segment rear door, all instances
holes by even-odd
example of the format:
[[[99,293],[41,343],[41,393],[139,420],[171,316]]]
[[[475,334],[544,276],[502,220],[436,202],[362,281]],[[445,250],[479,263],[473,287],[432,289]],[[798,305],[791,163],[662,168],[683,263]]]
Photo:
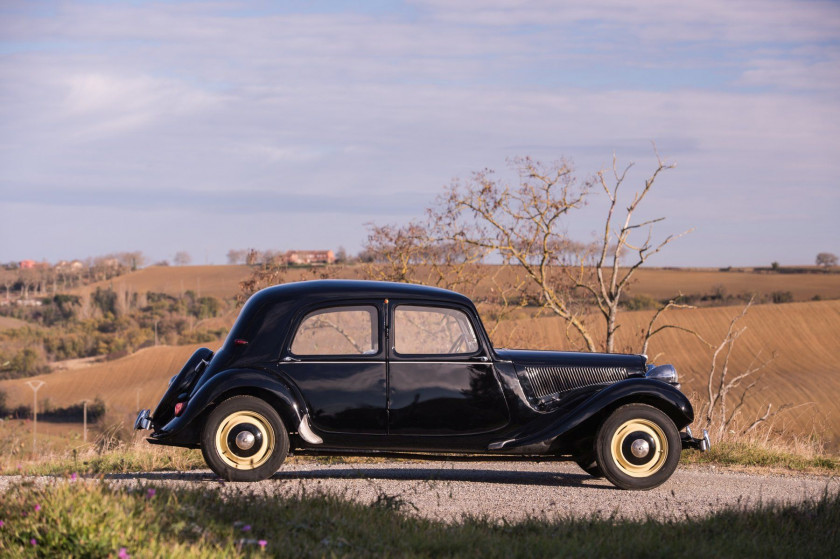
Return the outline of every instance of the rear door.
[[[384,435],[387,429],[386,406],[386,365],[381,323],[382,309],[378,303],[361,302],[347,305],[335,305],[311,309],[300,319],[285,358],[282,362],[282,370],[291,377],[303,394],[314,427],[325,432]]]
[[[388,427],[390,435],[415,435],[448,436],[477,434],[495,430],[507,425],[509,417],[506,402],[489,357],[477,338],[475,326],[469,316],[462,308],[422,305],[396,302],[391,309],[389,336],[389,414]]]

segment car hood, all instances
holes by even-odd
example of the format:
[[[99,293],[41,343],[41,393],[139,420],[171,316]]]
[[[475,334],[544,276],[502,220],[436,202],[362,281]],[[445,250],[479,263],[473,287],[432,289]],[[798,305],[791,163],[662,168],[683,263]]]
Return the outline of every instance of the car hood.
[[[631,372],[645,372],[646,358],[641,355],[569,352],[526,350],[496,349],[496,354],[501,360],[510,361],[517,365],[529,367],[617,367],[624,368]]]

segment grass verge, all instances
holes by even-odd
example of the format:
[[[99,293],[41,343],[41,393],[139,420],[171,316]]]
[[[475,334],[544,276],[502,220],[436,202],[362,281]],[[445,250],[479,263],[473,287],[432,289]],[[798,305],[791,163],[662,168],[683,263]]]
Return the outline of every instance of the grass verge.
[[[833,474],[840,471],[840,459],[824,454],[818,454],[806,455],[749,442],[728,442],[724,441],[712,446],[708,452],[702,453],[698,451],[683,451],[681,459],[682,464],[712,464],[730,466],[742,466],[776,468],[781,468],[800,472]]]
[[[768,505],[755,509],[731,509],[707,518],[668,522],[651,520],[622,522],[612,518],[587,518],[531,519],[509,525],[470,517],[452,525],[404,515],[383,501],[368,507],[332,496],[270,497],[237,491],[223,493],[202,489],[177,489],[145,485],[131,489],[112,488],[95,480],[75,479],[66,481],[57,480],[41,485],[26,480],[14,484],[0,496],[0,556],[7,557],[243,557],[263,555],[289,557],[347,556],[352,557],[385,556],[437,557],[442,556],[505,557],[562,556],[678,557],[739,557],[832,556],[840,546],[840,496],[834,495],[796,505]]]

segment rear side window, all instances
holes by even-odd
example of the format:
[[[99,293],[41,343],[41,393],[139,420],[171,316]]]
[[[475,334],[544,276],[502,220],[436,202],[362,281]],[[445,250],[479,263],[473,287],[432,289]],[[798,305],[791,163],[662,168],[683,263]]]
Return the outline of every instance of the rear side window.
[[[295,334],[291,347],[292,354],[304,356],[331,355],[371,355],[379,352],[378,344],[377,309],[373,306],[354,306],[352,307],[338,307],[318,310],[306,315]]]
[[[412,354],[441,355],[475,353],[478,349],[478,344],[474,331],[466,314],[459,310],[433,307],[402,305],[395,309],[395,339],[394,350],[400,354]]]

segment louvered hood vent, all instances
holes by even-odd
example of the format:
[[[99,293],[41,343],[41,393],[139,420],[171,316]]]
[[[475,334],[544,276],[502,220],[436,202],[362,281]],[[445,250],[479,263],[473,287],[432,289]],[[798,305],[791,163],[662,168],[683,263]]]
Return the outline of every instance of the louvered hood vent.
[[[557,367],[525,367],[525,374],[533,389],[536,397],[540,399],[553,394],[557,394],[583,387],[602,384],[610,384],[624,380],[629,377],[629,370],[623,367],[588,367],[561,366]]]

